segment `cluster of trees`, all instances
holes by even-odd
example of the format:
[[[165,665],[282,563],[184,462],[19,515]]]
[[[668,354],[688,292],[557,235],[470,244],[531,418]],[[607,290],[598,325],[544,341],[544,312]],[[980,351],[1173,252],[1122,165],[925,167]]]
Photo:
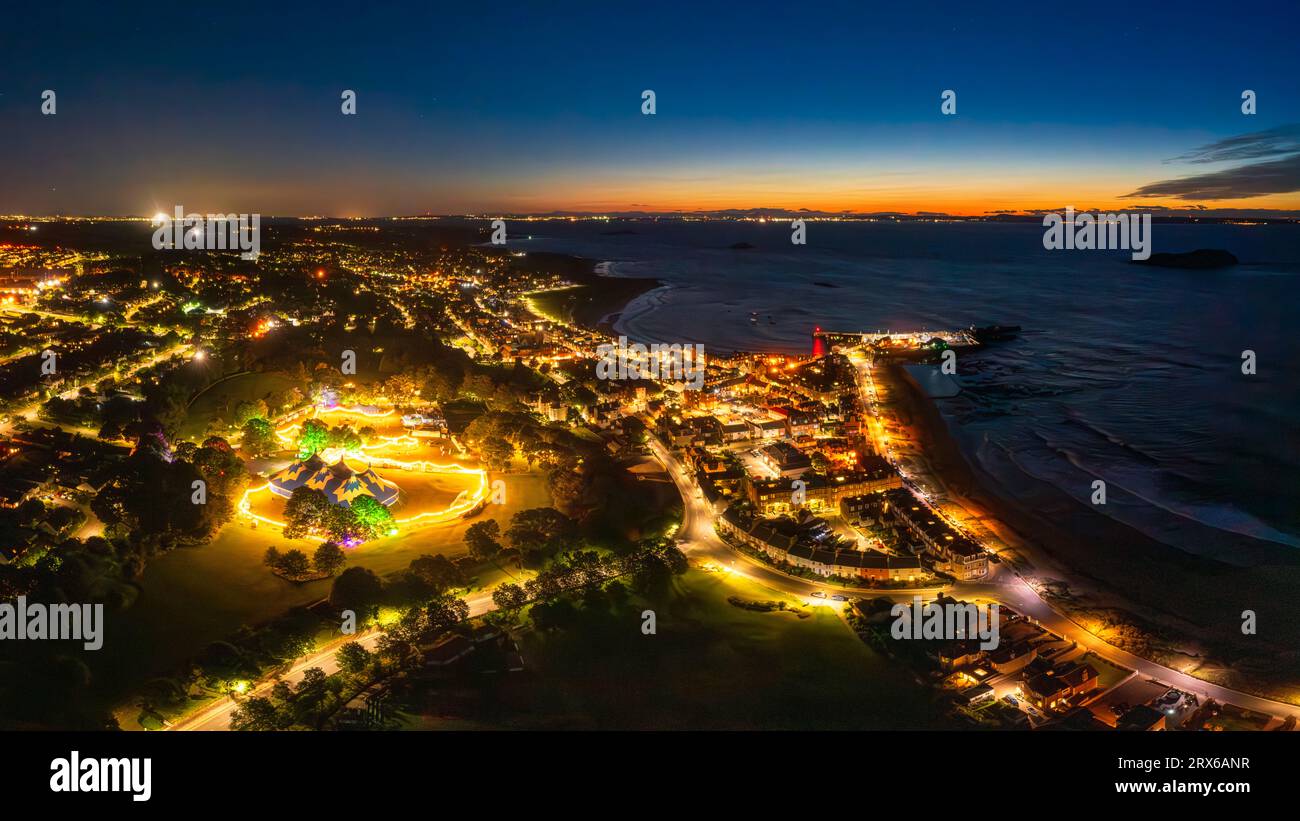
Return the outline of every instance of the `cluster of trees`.
[[[530,393],[548,384],[543,375],[524,365],[498,366],[476,363],[458,350],[443,349],[443,354],[433,366],[420,369],[412,374],[422,385],[420,396],[424,399],[444,403],[467,398],[480,400],[493,410],[516,411],[520,409]]]
[[[272,687],[269,697],[255,696],[242,701],[231,715],[231,729],[241,731],[275,731],[297,729],[319,729],[323,721],[345,703],[344,696],[348,685],[342,676],[328,676],[319,666],[305,670],[302,678],[295,687],[281,680]]]
[[[280,444],[270,421],[265,418],[256,417],[247,420],[242,424],[240,446],[242,450],[252,458],[258,458],[269,454],[279,449]]]
[[[607,544],[620,543],[629,548],[639,540],[660,530],[676,517],[667,513],[667,508],[679,505],[680,501],[669,489],[659,492],[643,483],[637,483],[599,444],[582,439],[560,424],[542,424],[534,414],[520,412],[490,411],[477,417],[467,427],[460,440],[478,451],[489,470],[504,470],[515,457],[523,458],[530,467],[539,466],[547,471],[547,486],[556,508],[580,520],[585,531]]]
[[[110,540],[121,539],[162,551],[175,546],[206,543],[234,515],[237,502],[249,480],[243,462],[224,439],[212,436],[200,445],[182,441],[171,453],[161,430],[140,434],[135,450],[120,466],[113,481],[102,489],[90,503],[91,510],[106,524],[105,533]]]
[[[312,533],[322,533],[332,542],[344,544],[364,541],[388,534],[394,526],[391,511],[371,496],[363,495],[354,500],[349,508],[333,504],[323,491],[303,486],[294,490],[286,504],[284,512],[285,527],[283,532],[286,538],[297,539]]]
[[[376,432],[372,427],[364,427],[357,431],[350,426],[344,425],[332,427],[317,419],[308,419],[301,427],[296,445],[298,458],[303,461],[323,450],[334,448],[350,451],[357,450],[374,439]]]
[[[356,694],[384,672],[384,660],[379,653],[371,653],[354,640],[341,645],[336,656],[340,672],[327,676],[321,668],[310,668],[304,672],[302,680],[293,686],[278,680],[267,697],[255,696],[244,700],[232,714],[232,729],[247,731],[271,731],[305,729],[318,729]]]
[[[338,545],[332,542],[325,542],[318,546],[310,559],[304,551],[295,548],[282,552],[273,546],[268,547],[264,557],[264,564],[279,574],[292,579],[306,578],[314,574],[318,576],[333,576],[346,564],[346,555]]]
[[[413,607],[404,612],[397,622],[386,626],[376,649],[381,655],[400,664],[412,659],[418,652],[420,645],[429,643],[447,630],[469,618],[469,606],[464,600],[445,594],[435,597],[421,606]]]
[[[686,557],[675,545],[664,540],[648,540],[626,555],[616,555],[591,551],[572,551],[557,557],[553,563],[523,585],[502,584],[493,591],[493,601],[502,611],[513,612],[530,603],[546,602],[570,592],[597,585],[621,576],[631,575],[633,588],[643,592],[650,592],[667,584],[672,576],[685,572],[687,565]],[[539,609],[535,604],[533,614],[535,618]]]
[[[390,576],[386,582],[369,569],[362,567],[351,567],[344,571],[334,580],[329,599],[331,606],[337,610],[351,610],[359,614],[372,615],[381,604],[401,609],[422,604],[469,584],[465,563],[451,560],[442,555],[422,555],[409,563],[407,568]]]
[[[516,455],[525,460],[530,468],[538,465],[551,470],[570,470],[581,461],[598,450],[596,446],[577,437],[562,425],[543,425],[531,414],[519,412],[490,411],[474,419],[467,427],[461,440],[478,451],[490,470],[506,470]]]
[[[486,520],[473,523],[467,528],[464,538],[470,557],[477,562],[496,561],[508,555],[520,566],[539,567],[578,536],[578,523],[554,508],[545,507],[516,511],[504,533],[496,520]],[[501,541],[503,536],[512,546],[507,548]]]

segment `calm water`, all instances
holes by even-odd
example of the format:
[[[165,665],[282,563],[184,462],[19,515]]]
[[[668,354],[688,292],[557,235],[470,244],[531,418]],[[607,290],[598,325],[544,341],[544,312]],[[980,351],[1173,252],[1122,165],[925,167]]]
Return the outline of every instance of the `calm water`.
[[[1023,325],[1022,339],[962,358],[959,369],[966,392],[941,404],[964,449],[1009,493],[1043,480],[1085,503],[1095,477],[1106,480],[1110,495],[1104,513],[1180,549],[1249,564],[1257,548],[1300,549],[1300,424],[1295,420],[1300,398],[1293,323],[1300,311],[1300,226],[1154,225],[1154,251],[1224,248],[1240,257],[1242,265],[1222,272],[1193,272],[1133,266],[1124,252],[1044,251],[1038,225],[809,223],[807,246],[791,246],[788,223],[554,223],[531,224],[532,241],[510,241],[513,248],[562,251],[607,261],[613,275],[657,277],[670,285],[642,297],[626,309],[616,327],[641,342],[696,342],[723,349],[809,351],[813,326],[843,331],[953,327],[994,323]],[[1248,348],[1258,356],[1258,374],[1242,376],[1241,355]],[[752,250],[730,250],[736,242],[752,243]]]

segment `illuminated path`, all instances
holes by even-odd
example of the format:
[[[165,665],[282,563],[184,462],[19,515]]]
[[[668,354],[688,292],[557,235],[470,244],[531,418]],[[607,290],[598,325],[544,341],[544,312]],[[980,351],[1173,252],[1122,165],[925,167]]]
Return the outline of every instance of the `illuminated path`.
[[[379,436],[377,442],[362,446],[361,450],[339,454],[344,458],[354,458],[368,463],[370,467],[390,468],[411,472],[444,475],[459,475],[477,477],[478,481],[472,490],[462,491],[447,508],[425,511],[393,520],[397,525],[431,524],[452,520],[472,510],[488,497],[489,483],[486,470],[453,463],[443,464],[425,460],[401,460],[381,455],[378,451],[399,447],[414,448],[420,446],[420,438],[407,434],[399,436]],[[250,519],[283,530],[285,522],[253,512],[252,506],[257,497],[272,493],[270,481],[246,490],[237,505],[238,513]],[[357,408],[338,407],[326,409],[315,407],[310,418],[317,418],[322,415],[339,413],[376,419],[390,418],[396,415],[396,410],[373,412]],[[301,424],[295,423],[276,430],[276,436],[288,447],[293,448],[296,443],[293,433],[301,428]]]

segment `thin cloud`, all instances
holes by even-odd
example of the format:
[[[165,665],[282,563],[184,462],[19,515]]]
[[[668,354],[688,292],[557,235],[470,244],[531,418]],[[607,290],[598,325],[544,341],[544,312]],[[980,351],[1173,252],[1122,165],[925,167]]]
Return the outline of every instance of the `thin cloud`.
[[[1293,124],[1269,130],[1224,139],[1201,147],[1171,161],[1198,164],[1252,160],[1265,160],[1192,176],[1149,183],[1128,194],[1124,198],[1164,197],[1185,200],[1218,200],[1241,199],[1300,191],[1300,125]]]
[[[1165,162],[1184,162],[1197,164],[1258,159],[1300,152],[1300,124],[1291,124],[1268,130],[1224,139],[1201,147],[1188,153]]]

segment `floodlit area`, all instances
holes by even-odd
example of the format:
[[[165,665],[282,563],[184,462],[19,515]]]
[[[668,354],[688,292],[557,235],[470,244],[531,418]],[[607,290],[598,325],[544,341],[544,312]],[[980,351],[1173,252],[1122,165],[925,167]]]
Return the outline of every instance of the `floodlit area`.
[[[456,519],[476,509],[488,497],[489,480],[485,469],[464,463],[460,445],[444,434],[406,428],[397,409],[315,407],[307,415],[283,421],[275,433],[288,450],[294,450],[304,420],[315,417],[333,426],[349,426],[358,431],[370,427],[374,432],[368,442],[355,449],[328,448],[305,459],[296,460],[264,481],[253,484],[245,492],[238,506],[242,519],[252,527],[267,526],[282,530],[284,507],[293,487],[299,484],[326,491],[335,503],[349,505],[351,496],[365,492],[390,508],[397,531]]]

